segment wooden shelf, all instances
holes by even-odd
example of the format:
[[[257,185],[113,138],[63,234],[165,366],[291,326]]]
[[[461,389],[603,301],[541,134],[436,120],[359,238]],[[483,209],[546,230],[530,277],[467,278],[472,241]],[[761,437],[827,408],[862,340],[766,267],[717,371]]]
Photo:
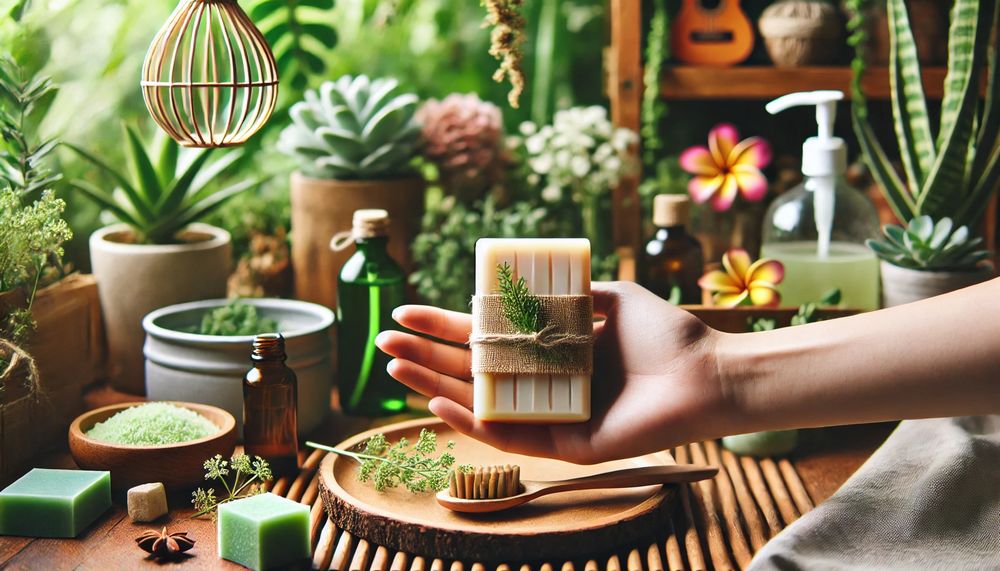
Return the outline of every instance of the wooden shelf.
[[[849,91],[852,74],[850,67],[820,67],[782,68],[766,66],[717,68],[713,67],[665,66],[661,80],[661,96],[667,100],[740,99],[768,99],[793,92],[826,89]],[[886,67],[870,68],[863,79],[863,87],[867,96],[872,99],[884,99],[889,97],[889,77]],[[937,99],[941,98],[946,68],[934,67],[923,70],[924,89],[927,97]]]

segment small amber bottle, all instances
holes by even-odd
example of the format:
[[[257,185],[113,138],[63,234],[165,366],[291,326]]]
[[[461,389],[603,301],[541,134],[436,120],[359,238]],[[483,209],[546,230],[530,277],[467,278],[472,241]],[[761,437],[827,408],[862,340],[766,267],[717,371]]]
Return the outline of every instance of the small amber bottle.
[[[701,290],[697,283],[703,272],[704,260],[700,242],[685,231],[689,219],[690,201],[686,195],[661,194],[654,197],[653,220],[656,230],[654,237],[646,244],[640,262],[640,284],[659,296],[676,304],[699,304],[701,300]]]
[[[259,334],[253,340],[251,358],[254,366],[245,375],[243,383],[244,407],[243,411],[244,429],[244,445],[246,454],[261,457],[268,461],[275,474],[294,474],[298,469],[297,400],[297,379],[295,373],[285,364],[286,358],[284,339],[279,333]]]

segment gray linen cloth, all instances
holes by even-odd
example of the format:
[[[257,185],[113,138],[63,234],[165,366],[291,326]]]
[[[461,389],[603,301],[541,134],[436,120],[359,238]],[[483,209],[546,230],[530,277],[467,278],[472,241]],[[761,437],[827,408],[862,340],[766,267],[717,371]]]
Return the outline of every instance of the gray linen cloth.
[[[788,527],[763,547],[751,563],[750,569],[811,569],[1000,569],[1000,416],[987,416],[904,421],[862,467],[829,499]]]

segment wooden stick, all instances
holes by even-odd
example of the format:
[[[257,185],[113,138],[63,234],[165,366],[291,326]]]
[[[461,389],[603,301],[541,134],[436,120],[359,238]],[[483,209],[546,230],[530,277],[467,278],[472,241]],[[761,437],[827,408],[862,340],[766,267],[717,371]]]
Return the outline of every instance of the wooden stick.
[[[684,557],[679,544],[677,534],[677,526],[673,524],[676,513],[668,520],[669,530],[664,549],[668,571],[685,571]]]
[[[275,481],[273,487],[270,491],[276,495],[281,496],[286,496],[288,490],[290,486],[292,479],[286,476],[280,478]]]
[[[663,561],[660,553],[659,546],[654,542],[647,547],[646,554],[646,564],[648,571],[664,571]]]
[[[778,461],[779,469],[787,485],[793,499],[800,513],[804,515],[814,508],[814,504],[811,499],[798,474],[791,462],[787,458],[783,458]]]
[[[326,453],[320,450],[315,450],[306,459],[303,463],[299,474],[294,480],[286,495],[287,498],[296,501],[309,504],[303,501],[303,494],[309,484],[314,478],[318,465]]]
[[[766,521],[771,532],[772,537],[781,531],[784,526],[781,521],[759,467],[756,461],[752,457],[740,456],[740,462],[754,497]]]
[[[423,557],[419,556],[413,557],[410,567],[410,571],[426,571],[427,568],[426,561]]]
[[[510,566],[507,564],[500,564],[496,569],[496,571],[512,571]]]
[[[627,571],[643,571],[643,560],[639,549],[632,549],[629,553],[626,562]]]
[[[330,569],[337,571],[349,571],[348,566],[353,544],[353,537],[348,532],[344,531],[340,536],[333,554],[332,560],[330,564]]]
[[[691,486],[695,505],[705,525],[705,534],[713,567],[717,569],[727,569],[732,567],[727,543],[715,504],[713,494],[713,482],[709,480],[703,480]],[[692,464],[705,464],[705,459],[700,447],[697,443],[691,443],[689,447]]]
[[[584,571],[599,571],[599,566],[595,560],[590,560],[585,563],[584,567]]]
[[[622,571],[620,560],[617,555],[612,554],[609,559],[605,569],[608,571]]]
[[[383,546],[378,546],[372,558],[372,561],[370,567],[370,571],[386,571],[389,563],[389,551]]]
[[[367,566],[371,548],[367,540],[359,540],[358,544],[350,564],[349,571],[367,571],[368,567]]]
[[[760,512],[748,487],[739,461],[733,453],[725,449],[721,449],[721,460],[727,471],[735,491],[736,498],[739,504],[744,521],[747,525],[750,543],[755,552],[762,548],[770,536]]]
[[[398,551],[395,555],[390,566],[390,571],[407,571],[408,567],[408,554],[402,551]]]
[[[532,569],[530,565],[528,564],[522,564],[519,569],[519,571],[532,571]]]
[[[575,571],[575,569],[574,565],[572,561],[565,561],[561,567],[561,571]]]
[[[718,444],[714,441],[708,441],[700,444],[696,443],[691,445],[692,455],[696,463],[700,463],[712,465],[719,467],[719,471],[712,481],[716,493],[714,497],[711,493],[711,486],[704,486],[706,501],[711,497],[715,513],[721,513],[727,531],[728,541],[732,553],[740,568],[746,568],[750,564],[753,554],[746,538],[740,512],[731,480],[719,457]],[[714,501],[717,496],[718,502]]]
[[[539,571],[554,571],[554,570],[553,566],[549,563],[545,563],[543,564],[542,564]]]
[[[759,460],[760,466],[783,519],[784,519],[786,526],[790,524],[797,519],[800,515],[794,504],[777,468],[773,460],[769,458]]]
[[[486,571],[485,567],[482,563],[478,563],[478,562],[473,564],[470,571]]]
[[[684,544],[687,555],[689,567],[694,570],[703,570],[707,568],[699,537],[691,499],[691,486],[686,484],[678,487],[678,492],[681,497],[681,502],[686,522],[684,537]],[[679,464],[688,464],[688,458],[687,449],[682,446],[675,449],[675,457]]]
[[[333,546],[336,535],[336,529],[333,523],[324,517],[322,521],[325,523],[320,534],[315,548],[313,554],[313,568],[318,569],[328,569],[332,560],[333,554]]]
[[[325,510],[321,502],[318,502],[312,506],[310,513],[310,537],[315,547],[316,541],[318,540],[319,534],[323,526],[328,520]]]
[[[464,571],[464,566],[462,562],[458,560],[454,560],[456,561],[453,561],[450,567],[450,571]]]

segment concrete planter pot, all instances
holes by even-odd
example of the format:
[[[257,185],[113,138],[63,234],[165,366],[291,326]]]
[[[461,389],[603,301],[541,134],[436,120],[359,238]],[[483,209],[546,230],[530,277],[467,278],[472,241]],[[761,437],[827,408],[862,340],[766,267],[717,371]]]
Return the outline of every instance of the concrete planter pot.
[[[957,290],[989,280],[995,275],[994,269],[987,267],[972,271],[957,272],[937,271],[926,271],[904,268],[882,261],[881,266],[883,307],[897,306]]]
[[[344,263],[353,252],[352,248],[339,252],[330,250],[330,240],[338,232],[351,229],[353,212],[358,209],[376,208],[387,210],[391,219],[388,248],[390,255],[409,273],[413,269],[410,248],[413,239],[419,231],[421,218],[424,210],[424,180],[419,178],[412,178],[392,180],[346,181],[310,178],[299,173],[293,173],[290,187],[292,238],[292,263],[295,275],[295,297],[334,308],[336,304],[337,278]]]
[[[225,296],[231,261],[231,236],[225,230],[205,224],[192,224],[181,235],[185,242],[167,245],[141,245],[128,243],[131,232],[126,225],[115,225],[98,230],[90,236],[90,251],[94,275],[97,281],[108,344],[108,373],[116,389],[135,394],[143,394],[143,317],[152,310],[172,304]]]
[[[141,323],[146,333],[145,349],[146,391],[149,399],[192,402],[217,406],[233,414],[241,432],[243,399],[242,378],[251,366],[250,353],[253,336],[216,336],[187,333],[181,330],[199,326],[204,314],[227,304],[227,299],[215,299],[168,306],[149,313]],[[334,321],[334,313],[323,306],[302,301],[277,299],[244,299],[244,303],[254,305],[261,316],[276,320],[286,341],[287,364],[295,371],[298,381],[298,417],[300,433],[306,433],[317,427],[329,411],[333,372],[331,361],[331,331]]]

